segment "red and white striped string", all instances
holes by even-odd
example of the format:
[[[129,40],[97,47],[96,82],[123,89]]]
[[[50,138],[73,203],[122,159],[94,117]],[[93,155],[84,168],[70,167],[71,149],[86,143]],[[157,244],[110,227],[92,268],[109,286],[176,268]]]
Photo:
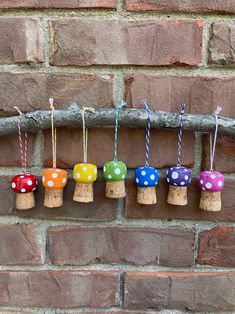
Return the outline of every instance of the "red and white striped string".
[[[19,114],[17,121],[18,127],[18,131],[19,141],[21,160],[22,167],[22,171],[25,175],[26,174],[27,168],[27,143],[28,145],[27,136],[27,132],[24,132],[22,135],[21,128],[21,123],[23,118],[23,114],[17,106],[14,106],[14,107],[17,111]],[[24,141],[23,139],[24,137]]]

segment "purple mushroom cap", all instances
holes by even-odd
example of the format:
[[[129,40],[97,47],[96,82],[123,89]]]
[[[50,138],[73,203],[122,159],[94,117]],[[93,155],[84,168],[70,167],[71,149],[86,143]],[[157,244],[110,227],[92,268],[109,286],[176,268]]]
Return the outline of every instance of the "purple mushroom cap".
[[[190,169],[183,167],[172,167],[167,170],[167,182],[171,185],[184,187],[182,186],[188,186],[191,181],[192,174]]]

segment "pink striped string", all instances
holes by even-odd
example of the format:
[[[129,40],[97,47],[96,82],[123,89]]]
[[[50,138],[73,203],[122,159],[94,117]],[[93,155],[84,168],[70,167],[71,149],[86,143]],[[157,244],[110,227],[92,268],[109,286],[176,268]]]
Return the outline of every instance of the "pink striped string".
[[[217,106],[217,107],[214,113],[213,114],[215,117],[215,121],[216,123],[214,135],[211,134],[213,133],[210,133],[210,171],[213,171],[214,161],[215,151],[217,136],[219,123],[218,122],[218,116],[222,109],[220,106]]]
[[[23,118],[23,114],[18,107],[14,106],[14,107],[17,111],[19,114],[17,121],[18,126],[18,130],[19,142],[21,158],[22,170],[23,173],[26,174],[27,168],[27,143],[28,145],[27,138],[27,132],[24,132],[24,135],[22,134],[21,129],[21,123]],[[24,140],[23,139],[24,137]],[[24,142],[24,145],[23,143]]]

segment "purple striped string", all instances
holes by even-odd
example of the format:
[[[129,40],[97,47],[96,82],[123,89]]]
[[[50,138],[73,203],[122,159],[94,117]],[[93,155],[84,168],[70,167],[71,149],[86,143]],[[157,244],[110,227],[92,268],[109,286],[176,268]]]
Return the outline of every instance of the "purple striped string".
[[[181,104],[180,107],[180,127],[178,133],[178,162],[177,167],[181,167],[181,153],[182,141],[183,125],[183,117],[185,110],[185,104]]]
[[[149,167],[149,151],[150,135],[150,114],[151,114],[150,110],[148,106],[147,100],[143,100],[142,103],[144,106],[145,110],[146,110],[148,115],[148,119],[146,129],[146,152],[145,156],[146,160],[145,163],[145,167]]]

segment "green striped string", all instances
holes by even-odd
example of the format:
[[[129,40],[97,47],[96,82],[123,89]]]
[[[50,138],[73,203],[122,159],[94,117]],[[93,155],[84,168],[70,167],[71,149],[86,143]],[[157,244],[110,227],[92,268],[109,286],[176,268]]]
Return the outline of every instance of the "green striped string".
[[[114,161],[117,161],[117,150],[118,134],[118,121],[119,111],[125,106],[127,106],[127,103],[123,101],[122,101],[116,106],[115,107],[115,126],[114,143]]]

